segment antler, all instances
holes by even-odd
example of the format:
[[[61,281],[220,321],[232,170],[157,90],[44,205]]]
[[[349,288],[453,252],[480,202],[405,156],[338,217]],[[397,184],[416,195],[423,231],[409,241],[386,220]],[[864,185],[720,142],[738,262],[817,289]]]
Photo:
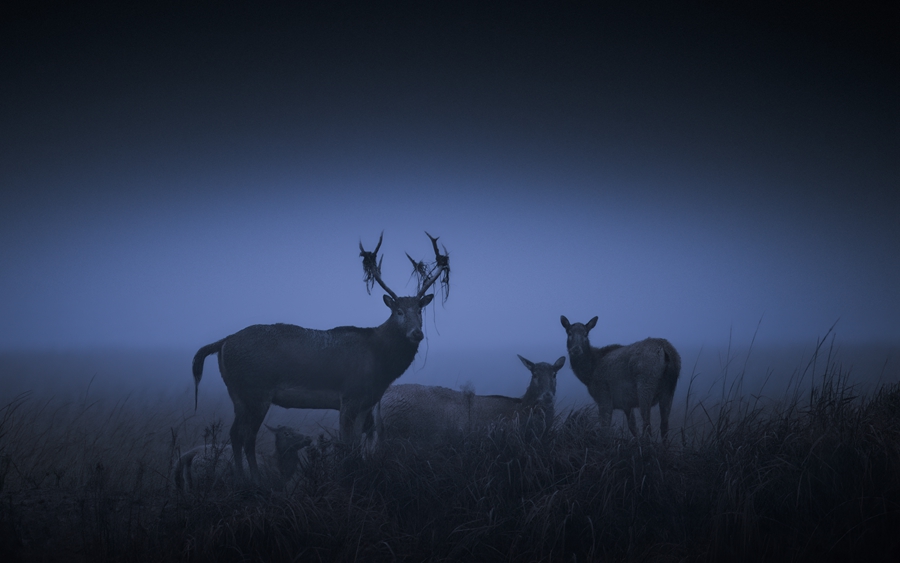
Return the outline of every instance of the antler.
[[[431,285],[432,286],[443,273],[441,284],[443,292],[443,301],[445,301],[449,295],[449,276],[450,272],[449,261],[449,253],[444,245],[444,254],[441,254],[438,248],[437,241],[439,237],[433,237],[426,231],[425,233],[431,240],[435,255],[435,260],[434,264],[431,268],[431,272],[426,274],[428,267],[424,262],[417,262],[407,255],[414,267],[414,273],[419,277],[420,287],[416,297],[421,298]]]
[[[367,292],[370,294],[375,281],[395,300],[399,297],[385,284],[381,278],[381,260],[378,260],[377,255],[381,245],[383,237],[383,230],[373,252],[365,251],[360,241],[359,245],[360,251],[360,255],[363,259],[364,276]]]
[[[423,261],[417,262],[407,253],[407,257],[413,265],[414,273],[419,279],[419,287],[416,297],[421,298],[430,287],[440,278],[443,294],[443,302],[449,297],[449,253],[444,245],[444,254],[441,254],[437,244],[438,237],[433,237],[426,232],[426,234],[431,240],[435,255],[435,262],[430,265]],[[366,251],[360,242],[360,255],[363,259],[364,277],[367,290],[369,294],[376,281],[392,298],[397,299],[397,295],[381,280],[381,264],[383,257],[379,259],[377,254],[380,248],[383,238],[383,230],[373,252]]]

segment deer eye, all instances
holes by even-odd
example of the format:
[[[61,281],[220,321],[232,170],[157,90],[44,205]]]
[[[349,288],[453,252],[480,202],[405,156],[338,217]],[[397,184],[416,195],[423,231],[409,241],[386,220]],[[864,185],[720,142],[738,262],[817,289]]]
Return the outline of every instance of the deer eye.
[[[401,309],[397,309],[397,314],[398,316],[402,316],[404,315],[404,311]]]

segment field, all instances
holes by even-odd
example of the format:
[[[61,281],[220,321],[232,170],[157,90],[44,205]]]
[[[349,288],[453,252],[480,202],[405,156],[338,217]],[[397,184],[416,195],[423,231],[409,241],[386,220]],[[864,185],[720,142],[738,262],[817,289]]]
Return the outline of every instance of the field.
[[[715,387],[701,386],[686,357],[669,440],[634,439],[618,425],[609,430],[599,428],[591,405],[562,411],[553,429],[542,436],[527,435],[514,424],[499,424],[490,432],[451,435],[441,443],[423,446],[400,440],[386,441],[371,455],[329,442],[319,418],[303,430],[326,435],[298,476],[283,486],[270,479],[258,487],[201,487],[187,494],[175,488],[170,468],[180,452],[209,438],[226,436],[231,420],[227,398],[201,386],[201,411],[193,415],[193,394],[176,404],[169,399],[88,388],[49,395],[19,390],[0,405],[0,557],[5,561],[672,561],[898,561],[900,550],[900,383],[888,381],[865,388],[854,381],[878,377],[849,372],[822,346],[783,384],[777,398],[750,392],[741,369],[720,373]],[[271,440],[261,432],[260,452],[271,450]]]

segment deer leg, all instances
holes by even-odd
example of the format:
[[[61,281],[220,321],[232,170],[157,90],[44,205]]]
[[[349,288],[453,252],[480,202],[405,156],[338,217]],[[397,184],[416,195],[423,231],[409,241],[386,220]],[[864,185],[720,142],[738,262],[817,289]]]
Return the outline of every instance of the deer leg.
[[[359,441],[370,420],[374,423],[371,417],[372,405],[365,407],[363,401],[358,398],[350,398],[342,396],[341,398],[339,423],[341,440],[347,444]]]
[[[651,407],[653,403],[654,389],[645,384],[638,384],[637,391],[637,396],[639,408],[642,420],[642,436],[652,436],[651,421]]]
[[[634,437],[638,437],[636,422],[633,408],[626,408],[625,412],[627,423],[630,431]]]
[[[262,408],[254,409],[249,413],[248,422],[245,428],[247,432],[245,437],[244,448],[251,476],[258,484],[260,475],[257,460],[255,449],[258,432],[268,410],[269,404],[264,402]]]
[[[604,395],[596,395],[592,394],[595,399],[598,409],[599,422],[602,427],[610,427],[612,422],[613,405],[611,399]],[[601,397],[597,400],[597,396]]]
[[[362,431],[368,434],[372,434],[376,431],[374,414],[373,412],[376,407],[373,407],[373,409],[368,410],[364,419]]]
[[[258,479],[259,473],[255,452],[256,436],[269,407],[269,403],[262,400],[252,402],[232,397],[234,403],[235,419],[230,432],[233,453],[235,477],[240,481],[244,481],[243,459],[245,455],[250,470],[251,478]]]
[[[340,413],[339,422],[340,436],[342,441],[346,443],[350,443],[359,436],[354,434],[354,428],[356,420],[357,411],[354,404],[347,402],[342,402]]]
[[[673,399],[673,395],[661,397],[659,402],[660,416],[660,429],[661,437],[664,441],[667,436],[669,425],[669,418]]]
[[[365,437],[363,444],[364,450],[368,453],[374,452],[377,447],[378,433],[375,426],[374,409],[379,406],[376,402],[376,406],[365,410],[357,416],[357,425],[362,427],[359,430],[359,434]]]
[[[370,426],[374,425],[372,421],[371,408],[362,408],[357,402],[345,402],[342,406],[340,416],[340,427],[341,439],[348,443],[359,440],[363,432]]]
[[[612,410],[601,407],[598,410],[600,427],[607,431],[611,428],[612,420]]]
[[[240,481],[244,480],[242,459],[244,443],[244,428],[246,427],[248,414],[242,404],[235,400],[235,418],[230,431],[232,445],[234,472],[236,479]]]
[[[649,401],[641,401],[640,405],[640,409],[642,421],[642,436],[648,436],[652,435],[651,424],[651,410]]]
[[[360,436],[367,431],[371,431],[374,427],[374,419],[372,415],[372,408],[362,409],[356,416],[353,430],[355,435]]]

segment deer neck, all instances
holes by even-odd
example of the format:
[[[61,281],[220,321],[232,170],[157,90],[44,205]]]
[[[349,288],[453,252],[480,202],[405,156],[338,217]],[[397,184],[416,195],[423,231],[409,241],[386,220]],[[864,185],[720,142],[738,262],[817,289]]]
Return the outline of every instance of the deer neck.
[[[539,400],[542,394],[539,390],[537,386],[530,385],[523,396],[520,403],[524,406],[530,407],[539,404]]]
[[[521,400],[523,406],[532,406],[537,404],[539,395],[537,389],[533,386],[529,386]]]
[[[554,416],[554,406],[552,400],[549,404],[541,400],[542,393],[535,387],[530,386],[521,400],[519,407],[526,412],[539,412],[543,413],[551,418]]]
[[[376,336],[380,345],[376,347],[378,360],[382,367],[381,373],[385,376],[387,386],[402,375],[411,364],[418,350],[418,343],[413,343],[408,339],[404,330],[390,319],[375,330]]]
[[[582,353],[574,354],[569,350],[570,362],[571,368],[579,380],[586,385],[591,381],[594,366],[593,357],[593,349],[587,341],[582,348]]]

